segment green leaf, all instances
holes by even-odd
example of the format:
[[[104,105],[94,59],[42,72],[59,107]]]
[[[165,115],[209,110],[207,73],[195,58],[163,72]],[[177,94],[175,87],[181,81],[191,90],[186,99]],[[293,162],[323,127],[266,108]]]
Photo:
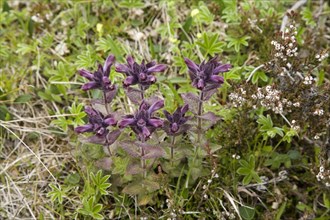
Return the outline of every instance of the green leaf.
[[[302,17],[302,18],[306,23],[308,25],[312,27],[315,27],[316,26],[316,22],[314,21],[313,12],[307,7],[306,7],[301,11]]]
[[[280,220],[283,213],[284,213],[287,203],[287,201],[285,201],[278,210],[275,217],[275,220]]]
[[[61,187],[59,184],[58,188],[55,184],[51,183],[50,183],[49,187],[50,186],[52,190],[46,195],[50,197],[51,197],[51,201],[54,202],[57,200],[59,204],[62,204],[63,202],[63,197],[67,196],[66,195],[66,191],[61,189]]]
[[[259,79],[260,79],[265,82],[267,82],[268,78],[266,74],[264,73],[266,72],[261,71],[257,71],[253,74],[252,79],[252,83],[254,84],[258,83]]]
[[[80,177],[79,173],[75,172],[77,173],[73,173],[67,176],[66,180],[65,178],[65,183],[73,185],[77,185],[80,181],[81,178]]]
[[[248,46],[248,42],[247,40],[251,38],[248,36],[244,36],[240,38],[234,38],[229,36],[228,35],[226,40],[229,42],[227,46],[229,48],[234,47],[234,48],[237,53],[241,51],[240,50],[241,46]]]
[[[241,167],[239,169],[238,167],[237,173],[241,175],[247,175],[251,173],[251,170],[249,168]]]
[[[251,207],[244,206],[240,206],[239,209],[240,216],[245,220],[249,220],[254,219],[255,213],[255,209]]]
[[[323,193],[323,200],[324,204],[327,209],[330,209],[330,201],[326,193]]]
[[[243,179],[242,183],[244,184],[242,185],[246,185],[250,183],[252,179],[252,175],[250,174],[246,175]]]
[[[222,49],[224,45],[224,42],[222,42],[218,41],[219,35],[215,33],[216,34],[209,34],[204,32],[202,35],[202,37],[196,42],[201,48],[205,56],[209,55],[213,56],[218,53],[222,52]]]
[[[25,103],[31,100],[32,96],[33,95],[26,94],[24,95],[22,95],[16,98],[14,102],[17,103]]]

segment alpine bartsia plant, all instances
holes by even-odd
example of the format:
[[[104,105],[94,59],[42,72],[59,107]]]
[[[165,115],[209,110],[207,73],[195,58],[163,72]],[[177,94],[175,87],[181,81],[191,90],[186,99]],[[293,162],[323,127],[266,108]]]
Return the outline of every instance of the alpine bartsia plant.
[[[119,128],[124,128],[129,126],[138,136],[141,143],[143,144],[135,143],[135,145],[140,145],[141,155],[140,153],[141,163],[144,179],[146,176],[146,170],[145,151],[145,147],[144,143],[156,129],[163,126],[163,121],[159,118],[152,116],[154,112],[164,107],[164,101],[162,100],[156,102],[150,106],[143,100],[137,112],[133,115],[126,115],[119,123]],[[125,149],[129,152],[131,152],[131,147]],[[158,151],[158,148],[154,147],[154,150]]]
[[[114,117],[114,116],[110,114],[106,116],[105,117],[102,113],[95,109],[91,107],[88,106],[84,108],[86,113],[87,114],[89,123],[85,125],[76,127],[75,130],[78,133],[91,132],[95,134],[95,135],[88,138],[87,141],[93,143],[99,144],[103,144],[108,146],[114,143],[120,134],[119,130],[115,130],[111,132],[109,131],[108,127],[111,126],[115,127],[117,125],[117,121]]]
[[[189,109],[189,105],[187,104],[185,105],[177,108],[173,114],[171,114],[167,111],[163,109],[163,112],[167,120],[164,124],[164,129],[167,134],[172,137],[171,146],[171,159],[173,162],[174,152],[175,136],[177,136],[187,131],[190,127],[191,126],[185,123],[192,117],[188,116],[184,116]]]
[[[232,66],[229,64],[223,64],[218,61],[218,57],[216,56],[211,58],[206,62],[205,60],[199,65],[187,58],[184,58],[186,64],[189,70],[189,75],[192,81],[192,85],[200,91],[198,98],[193,98],[198,101],[197,114],[197,141],[200,146],[201,128],[202,124],[201,119],[202,121],[203,116],[202,116],[203,102],[209,99],[217,90],[224,82],[224,78],[218,74],[228,72]],[[210,119],[215,118],[213,113],[208,113],[207,117]],[[194,97],[194,94],[187,94],[186,96]]]
[[[109,78],[110,72],[111,67],[115,61],[115,57],[113,55],[109,55],[106,60],[103,66],[100,63],[98,66],[98,70],[93,73],[84,69],[79,70],[80,75],[88,79],[91,82],[89,82],[85,84],[81,87],[83,91],[94,89],[99,89],[103,91],[104,102],[107,112],[109,113],[108,105],[114,97],[117,91],[117,87],[113,84],[111,82]]]
[[[142,97],[143,100],[144,91],[157,81],[156,77],[153,74],[157,72],[163,72],[166,70],[167,66],[163,64],[158,64],[154,61],[147,63],[143,60],[141,64],[136,63],[133,57],[132,56],[128,56],[126,60],[127,60],[127,64],[117,64],[116,67],[116,71],[120,73],[124,73],[127,77],[124,81],[122,86],[127,87],[138,84],[141,91]]]
[[[115,89],[115,87],[111,82],[109,78],[110,70],[116,58],[112,55],[110,55],[106,60],[103,66],[100,63],[98,66],[98,70],[94,72],[94,74],[84,69],[79,70],[80,75],[86,78],[90,81],[82,86],[82,90],[99,89],[105,91],[110,91],[114,89]]]

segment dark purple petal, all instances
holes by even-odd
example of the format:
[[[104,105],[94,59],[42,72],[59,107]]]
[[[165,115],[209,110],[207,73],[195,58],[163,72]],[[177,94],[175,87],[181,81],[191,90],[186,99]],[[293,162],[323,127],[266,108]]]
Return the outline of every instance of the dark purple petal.
[[[173,132],[177,132],[179,129],[179,127],[177,123],[173,123],[172,125],[171,123],[171,131]]]
[[[109,76],[103,76],[102,78],[102,82],[106,85],[111,84],[111,82],[109,78],[107,77]]]
[[[106,134],[108,130],[103,127],[99,127],[101,128],[97,129],[96,134],[101,136],[105,134],[105,132]]]
[[[85,125],[76,127],[75,130],[75,132],[80,133],[86,132],[90,132],[93,131],[93,125],[91,124],[87,124]]]
[[[213,70],[213,74],[216,75],[222,72],[226,72],[229,71],[229,70],[232,66],[229,64],[225,64],[221,65],[217,67]]]
[[[147,77],[146,73],[143,73],[143,72],[139,74],[139,79],[142,81],[144,81]]]
[[[104,123],[106,123],[108,125],[113,126],[117,124],[117,120],[116,122],[115,118],[111,117],[104,119]]]
[[[110,69],[115,60],[115,56],[113,55],[109,55],[106,60],[104,64],[103,69],[104,76],[105,76],[109,77]]]
[[[149,68],[156,65],[156,62],[154,61],[152,61],[146,64],[147,69],[148,68]]]
[[[132,76],[129,76],[124,80],[123,84],[125,87],[136,84],[137,82],[137,81],[136,77]]]
[[[81,74],[80,75],[88,79],[89,80],[93,80],[93,76],[95,76],[90,72],[84,69],[79,70],[77,71]]]
[[[149,119],[148,122],[151,126],[158,128],[158,127],[162,127],[164,122],[162,121],[164,120],[158,119]]]
[[[128,66],[124,64],[117,64],[115,69],[117,73],[118,72],[120,73],[124,73],[128,74],[130,70]]]
[[[132,66],[133,66],[134,62],[135,62],[133,57],[129,55],[129,57],[128,55],[126,59],[128,64]]]
[[[163,111],[163,112],[168,121],[170,121],[170,123],[173,119],[171,115],[168,111],[164,110]]]
[[[197,88],[201,90],[205,87],[205,83],[203,79],[199,79],[197,83]]]
[[[88,106],[85,106],[84,111],[90,116],[94,116],[95,115],[95,111],[92,107]]]
[[[142,127],[142,133],[145,138],[149,137],[151,134],[147,127]]]
[[[118,128],[123,128],[135,123],[136,120],[133,118],[124,118],[126,119],[122,119],[119,123],[118,126],[120,127]]]
[[[184,105],[181,109],[181,111],[182,117],[189,109],[189,105],[188,104]]]
[[[199,68],[198,65],[191,60],[187,58],[184,58],[184,60],[190,71],[193,71],[191,72],[196,73],[198,70],[199,72]]]
[[[222,76],[214,75],[213,75],[210,77],[211,81],[212,81],[216,83],[223,84],[224,83],[224,79]]]
[[[93,82],[89,82],[85,84],[80,88],[85,91],[88,90],[98,88],[100,86],[99,83],[92,81]]]
[[[147,79],[148,77],[147,81],[152,84],[156,82],[157,81],[156,77],[152,75],[148,75]]]
[[[151,114],[156,111],[159,110],[159,109],[164,107],[164,101],[162,100],[160,100],[151,105],[149,109],[148,108],[148,113]]]
[[[161,72],[165,71],[167,69],[167,65],[161,64],[157,65],[155,65],[149,68],[148,69],[147,71],[148,73]]]

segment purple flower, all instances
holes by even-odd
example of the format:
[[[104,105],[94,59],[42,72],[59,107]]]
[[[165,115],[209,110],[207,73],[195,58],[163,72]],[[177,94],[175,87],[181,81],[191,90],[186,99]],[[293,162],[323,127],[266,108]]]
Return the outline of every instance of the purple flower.
[[[224,82],[224,78],[221,76],[219,76],[219,73],[227,72],[231,68],[231,64],[222,64],[216,60],[219,58],[217,56],[212,58],[207,62],[205,62],[205,60],[199,65],[187,58],[184,58],[186,64],[189,70],[189,74],[192,81],[192,85],[198,89],[204,92],[207,92],[211,90],[219,88]]]
[[[111,91],[115,89],[115,87],[111,82],[109,78],[110,70],[115,60],[115,58],[113,55],[109,55],[106,60],[103,66],[100,63],[98,66],[98,70],[94,72],[94,74],[84,69],[79,70],[80,75],[86,78],[90,81],[82,86],[82,90],[98,89],[102,90],[106,92]]]
[[[167,66],[163,64],[159,64],[157,65],[155,61],[150,62],[145,64],[145,63],[144,59],[141,64],[139,64],[135,62],[133,57],[132,56],[128,56],[126,60],[127,60],[127,64],[117,64],[116,67],[116,71],[121,73],[125,73],[127,77],[122,84],[126,87],[133,85],[139,84],[142,88],[143,89],[147,89],[148,87],[156,82],[156,78],[153,74],[153,73],[158,72],[164,72],[167,67]]]
[[[85,112],[87,113],[88,117],[89,123],[85,125],[76,127],[75,130],[78,133],[90,132],[94,132],[98,137],[105,137],[109,132],[110,131],[106,128],[109,126],[114,126],[118,123],[117,122],[113,115],[109,115],[105,116],[102,113],[91,107],[87,106],[86,108],[85,106]]]
[[[153,113],[163,107],[164,107],[164,102],[165,101],[161,100],[156,102],[150,106],[144,101],[141,104],[138,110],[135,114],[136,115],[126,115],[119,123],[119,128],[123,128],[128,126],[138,135],[140,140],[143,141],[150,137],[150,136],[156,129],[163,126],[163,120],[160,119],[152,116]]]
[[[178,135],[188,130],[189,129],[189,125],[185,124],[190,118],[189,116],[185,116],[185,114],[188,110],[189,109],[189,105],[187,104],[185,105],[177,108],[175,112],[172,114],[165,110],[162,111],[167,119],[167,120],[165,123],[164,129],[168,134],[173,136]]]

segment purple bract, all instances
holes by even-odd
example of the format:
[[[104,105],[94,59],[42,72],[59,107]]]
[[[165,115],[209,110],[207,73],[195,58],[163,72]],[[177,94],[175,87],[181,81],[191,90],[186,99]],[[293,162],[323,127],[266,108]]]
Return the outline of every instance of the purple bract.
[[[102,137],[107,135],[109,131],[107,128],[109,126],[116,126],[117,122],[115,118],[111,115],[104,116],[102,113],[91,107],[87,106],[86,108],[85,106],[85,112],[87,113],[88,117],[89,123],[85,125],[76,127],[75,130],[78,133],[90,132],[94,132],[97,136]]]
[[[187,58],[184,58],[186,64],[189,70],[189,74],[192,81],[192,85],[198,89],[204,92],[207,92],[211,90],[219,88],[224,82],[224,78],[221,76],[219,76],[219,73],[227,72],[231,68],[231,64],[221,64],[221,63],[217,61],[219,57],[213,57],[207,62],[205,62],[205,60],[200,64],[199,65]]]
[[[185,115],[189,108],[188,104],[185,105],[177,108],[175,112],[172,114],[165,110],[162,111],[167,119],[167,120],[165,123],[164,130],[170,135],[178,135],[182,133],[187,131],[189,129],[189,125],[185,124],[191,117]]]
[[[128,126],[138,135],[140,140],[143,141],[150,137],[151,134],[158,128],[163,126],[163,120],[160,119],[152,116],[153,113],[163,107],[164,107],[164,102],[165,101],[161,100],[156,102],[150,106],[144,101],[141,104],[138,110],[135,114],[136,115],[126,115],[119,123],[119,128],[123,128]]]
[[[117,72],[126,74],[127,78],[124,80],[123,85],[126,87],[138,84],[144,90],[148,88],[151,85],[155,83],[157,79],[156,78],[153,74],[154,73],[158,72],[162,72],[166,70],[167,66],[163,64],[158,64],[154,61],[147,63],[143,60],[141,64],[139,64],[135,62],[133,57],[132,56],[128,56],[126,60],[127,60],[127,64],[117,64],[116,66],[116,70]]]
[[[106,60],[103,66],[100,63],[98,66],[98,70],[94,72],[94,74],[84,69],[79,70],[80,75],[86,78],[90,81],[82,86],[82,90],[99,89],[104,91],[105,92],[111,91],[115,89],[115,87],[111,82],[109,78],[110,70],[116,58],[112,55],[110,55]]]

